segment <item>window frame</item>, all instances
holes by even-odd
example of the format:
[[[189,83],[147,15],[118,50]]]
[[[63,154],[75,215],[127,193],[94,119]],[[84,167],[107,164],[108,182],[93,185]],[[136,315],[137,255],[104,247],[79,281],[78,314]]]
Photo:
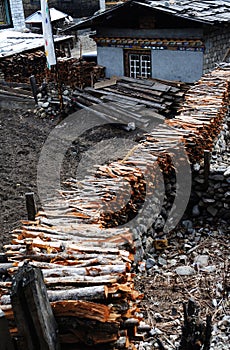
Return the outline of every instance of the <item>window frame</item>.
[[[13,24],[11,11],[10,4],[9,0],[0,0],[0,7],[1,5],[5,12],[5,23],[3,22],[1,23],[0,21],[0,30],[3,29],[5,29],[13,27]]]
[[[125,76],[126,76],[138,79],[139,78],[143,79],[147,79],[152,77],[152,67],[151,50],[147,49],[140,50],[128,49],[124,49],[124,70]],[[144,56],[148,56],[149,60],[149,72],[147,72],[147,74],[142,75],[142,69],[144,66],[141,64],[144,62],[148,62],[143,59]],[[136,55],[140,58],[137,61],[139,60],[139,70],[140,70],[139,74],[137,74],[135,65],[132,66],[132,55],[134,56]],[[148,68],[145,64],[145,68],[143,70],[143,71],[147,71]],[[135,61],[134,59],[133,62]]]

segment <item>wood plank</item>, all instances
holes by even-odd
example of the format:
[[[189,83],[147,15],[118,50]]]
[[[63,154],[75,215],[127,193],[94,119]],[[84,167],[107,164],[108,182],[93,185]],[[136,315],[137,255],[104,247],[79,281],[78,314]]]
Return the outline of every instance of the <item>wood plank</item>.
[[[16,323],[21,338],[22,337],[25,349],[35,350],[39,349],[46,350],[59,350],[60,348],[57,336],[57,327],[56,323],[48,297],[46,289],[40,269],[32,267],[25,263],[18,271],[13,280],[11,300]]]
[[[8,326],[8,322],[3,311],[0,308],[0,349],[3,350],[15,350],[9,330]]]

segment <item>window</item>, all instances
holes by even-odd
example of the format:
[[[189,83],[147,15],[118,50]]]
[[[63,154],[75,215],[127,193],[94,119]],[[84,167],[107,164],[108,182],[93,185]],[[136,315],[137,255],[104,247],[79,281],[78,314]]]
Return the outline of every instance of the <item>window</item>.
[[[151,76],[151,53],[149,50],[137,51],[131,50],[125,52],[125,75],[133,78],[150,78]]]
[[[6,28],[12,26],[12,21],[10,11],[9,1],[7,0],[0,0],[0,28]]]

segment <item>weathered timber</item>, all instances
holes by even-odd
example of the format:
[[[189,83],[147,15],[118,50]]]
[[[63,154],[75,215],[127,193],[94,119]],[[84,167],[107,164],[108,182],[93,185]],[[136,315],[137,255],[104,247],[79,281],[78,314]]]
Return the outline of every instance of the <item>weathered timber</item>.
[[[33,192],[29,192],[31,193],[27,193],[25,194],[26,200],[26,204],[27,210],[28,220],[33,221],[35,220],[36,212],[37,212],[35,203],[34,194]]]
[[[8,322],[3,311],[0,308],[0,349],[3,350],[15,350],[9,330],[8,326]]]
[[[25,349],[35,350],[39,349],[50,350],[59,350],[60,348],[57,336],[57,327],[48,298],[47,292],[43,280],[42,274],[40,270],[31,266],[24,264],[18,271],[14,278],[12,290],[11,300],[17,327],[23,344]]]
[[[184,324],[182,328],[182,335],[179,350],[200,350],[198,349],[208,350],[210,349],[211,333],[211,317],[207,315],[206,325],[200,320],[199,315],[199,307],[191,298],[186,305],[185,302],[183,306],[184,312]]]

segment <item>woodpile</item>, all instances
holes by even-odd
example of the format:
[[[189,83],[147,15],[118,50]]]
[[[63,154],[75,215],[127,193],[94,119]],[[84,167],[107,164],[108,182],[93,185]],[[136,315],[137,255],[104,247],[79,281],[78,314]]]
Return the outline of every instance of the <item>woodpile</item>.
[[[35,221],[23,221],[21,228],[14,231],[11,244],[5,246],[5,253],[1,255],[0,274],[0,306],[9,322],[11,335],[16,339],[20,336],[12,309],[10,293],[15,275],[24,262],[42,270],[48,296],[59,330],[59,341],[63,344],[75,343],[74,349],[96,349],[97,344],[101,350],[106,343],[106,349],[135,349],[134,342],[143,338],[138,333],[139,315],[138,302],[141,297],[140,293],[135,290],[132,272],[142,257],[141,233],[150,227],[153,222],[154,212],[158,212],[158,187],[160,182],[157,173],[158,163],[163,173],[168,174],[175,170],[169,150],[181,143],[185,145],[191,163],[200,161],[205,149],[211,149],[215,136],[221,131],[221,122],[226,114],[229,103],[229,84],[230,68],[218,69],[204,77],[187,92],[184,105],[181,109],[180,115],[157,126],[135,147],[123,158],[106,165],[98,166],[94,173],[79,183],[74,179],[67,181],[63,190],[54,198],[48,200],[45,209],[37,214]],[[147,210],[138,215],[140,209],[146,201]],[[122,186],[125,180],[129,185],[126,193]],[[120,205],[127,194],[129,199],[124,206]],[[137,215],[136,225],[129,224]]]
[[[0,70],[4,75],[4,79],[10,82],[29,83],[29,78],[31,75],[35,75],[38,83],[42,83],[42,82],[45,77],[46,63],[46,59],[44,51],[38,50],[39,51],[28,53],[24,53],[16,54],[12,56],[3,58],[0,61]],[[56,55],[59,56],[62,54],[59,50]]]
[[[104,78],[105,68],[96,64],[95,62],[87,62],[80,59],[73,58],[59,58],[57,66],[59,83],[62,85],[68,86],[72,88],[83,88],[87,86],[93,86],[96,81],[100,79]],[[47,73],[47,81],[56,81],[56,74],[49,71]]]
[[[133,253],[117,247],[117,243],[99,242],[92,240],[78,242],[72,232],[67,234],[65,229],[57,229],[55,238],[51,238],[55,231],[53,227],[39,223],[39,219],[35,222],[24,222],[22,229],[18,231],[17,236],[7,248],[7,252],[4,256],[6,263],[1,263],[1,308],[9,321],[11,334],[16,340],[20,335],[17,330],[9,294],[14,278],[11,277],[18,271],[22,261],[30,262],[32,266],[40,268],[43,274],[48,295],[59,330],[59,340],[61,344],[84,344],[92,349],[97,345],[107,343],[116,348],[116,343],[124,339],[124,348],[128,348],[131,340],[135,338],[136,330],[139,320],[136,314],[138,310],[137,302],[142,297],[134,288],[133,275],[130,270],[134,257]],[[81,235],[85,232],[81,229]]]
[[[119,103],[127,105],[131,105],[142,104],[152,111],[168,117],[174,116],[183,99],[185,93],[189,87],[189,85],[181,82],[165,81],[154,79],[137,79],[125,77],[113,78],[109,81],[104,81],[96,83],[93,89],[88,88],[84,91],[98,98],[103,102],[108,102]]]
[[[46,78],[47,81],[56,81],[56,73],[48,70],[46,66],[46,58],[43,50],[29,53],[20,53],[0,60],[0,71],[5,80],[9,82],[29,83],[30,76],[34,75],[38,84],[41,84]],[[57,64],[59,75],[59,83],[62,85],[82,88],[86,86],[91,86],[97,80],[104,77],[104,68],[95,64],[94,62],[87,62],[74,58],[65,58],[65,53],[61,50],[56,50],[56,54],[58,58],[58,64]]]
[[[167,121],[167,125],[180,130],[180,132],[184,132],[183,139],[189,156],[192,163],[198,162],[203,158],[204,150],[212,150],[213,142],[220,132],[224,118],[228,112],[229,104],[229,98],[230,88],[229,84],[230,76],[230,69],[228,64],[225,67],[216,69],[203,77],[186,93],[185,101],[179,115],[172,119]]]

